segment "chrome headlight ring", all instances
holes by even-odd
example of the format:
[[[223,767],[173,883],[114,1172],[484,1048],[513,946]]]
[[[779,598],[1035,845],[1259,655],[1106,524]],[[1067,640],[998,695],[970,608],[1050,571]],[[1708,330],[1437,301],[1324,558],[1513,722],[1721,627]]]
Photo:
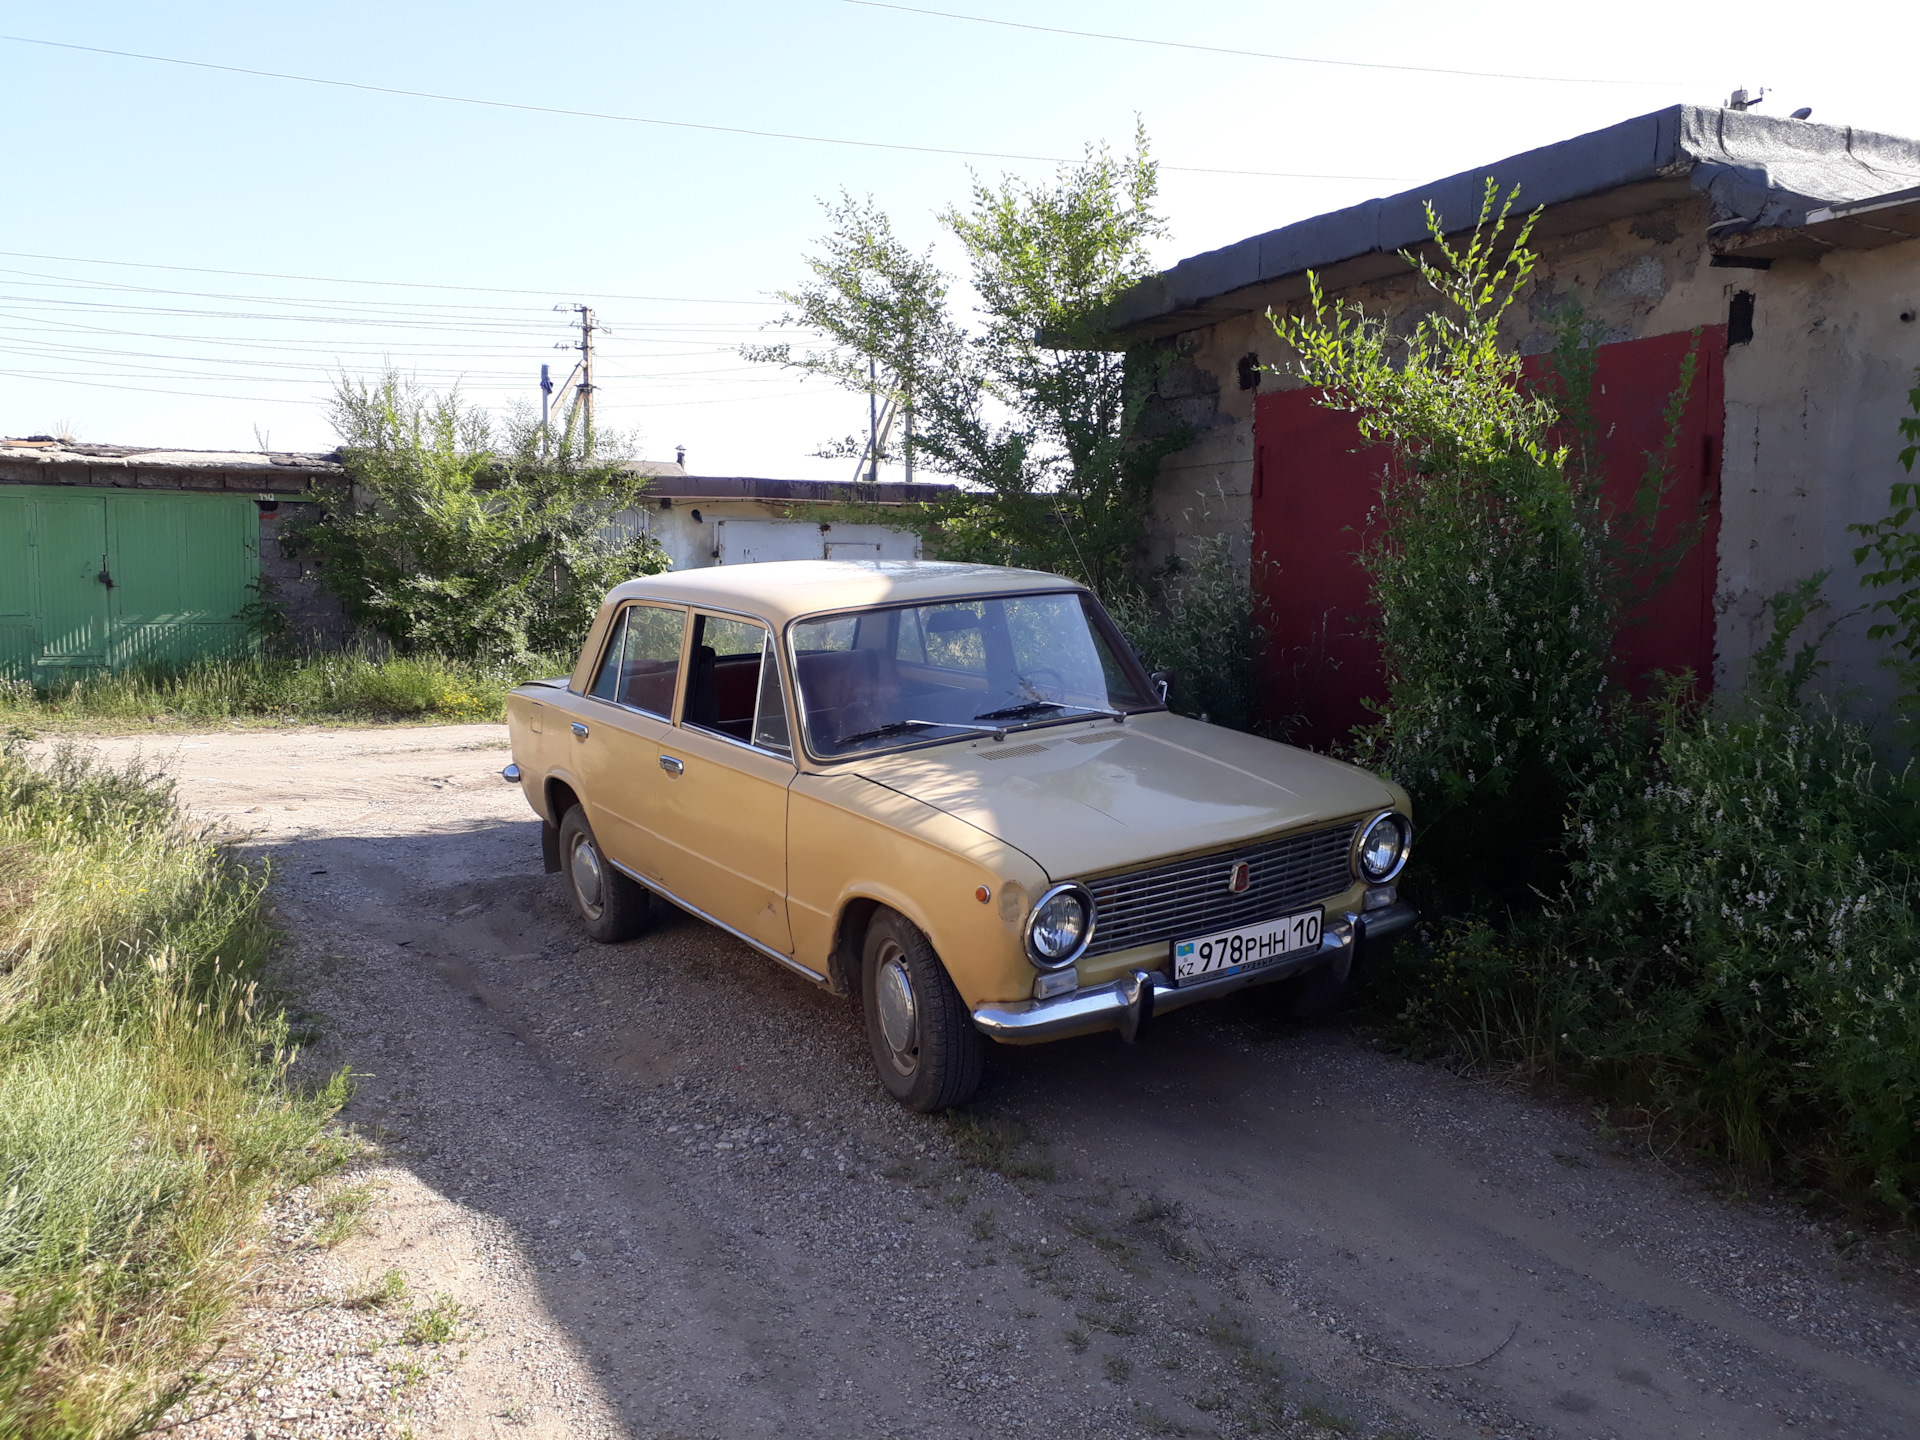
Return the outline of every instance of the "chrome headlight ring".
[[[1390,882],[1401,873],[1410,855],[1412,832],[1410,819],[1396,810],[1387,810],[1378,813],[1357,829],[1350,853],[1350,866],[1353,873],[1365,883],[1375,885]],[[1376,842],[1386,840],[1381,828],[1389,826],[1397,833],[1390,862],[1380,869],[1369,864],[1370,852],[1376,852]]]
[[[1023,928],[1023,942],[1028,959],[1035,967],[1044,971],[1060,970],[1072,965],[1083,955],[1090,944],[1095,929],[1095,909],[1092,895],[1081,885],[1072,881],[1052,886],[1037,899],[1030,910]],[[1069,949],[1052,956],[1046,954],[1037,942],[1035,930],[1054,901],[1069,900],[1076,902],[1083,916],[1077,942]]]

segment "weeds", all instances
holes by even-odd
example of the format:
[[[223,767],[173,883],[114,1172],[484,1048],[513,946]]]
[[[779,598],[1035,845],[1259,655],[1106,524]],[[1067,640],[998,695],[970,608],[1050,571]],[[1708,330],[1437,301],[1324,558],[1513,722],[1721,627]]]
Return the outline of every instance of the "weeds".
[[[134,1434],[190,1390],[186,1367],[229,1308],[242,1254],[270,1194],[318,1178],[345,1155],[321,1130],[345,1096],[344,1074],[309,1096],[290,1086],[285,1020],[261,998],[257,977],[272,937],[261,908],[265,879],[179,823],[168,781],[137,765],[110,770],[65,751],[33,763],[16,740],[0,748],[0,1296],[0,1415],[10,1436]]]
[[[1109,1382],[1116,1385],[1124,1384],[1132,1375],[1132,1362],[1126,1357],[1115,1353],[1104,1357],[1103,1368]]]
[[[185,665],[154,665],[38,691],[18,682],[0,686],[0,721],[49,729],[81,725],[89,729],[175,724],[333,720],[438,722],[503,721],[505,692],[528,679],[570,671],[572,658],[537,654],[511,664],[460,660],[427,654],[395,656],[363,650],[300,656],[206,660]]]
[[[1307,1424],[1332,1433],[1344,1435],[1353,1433],[1357,1427],[1351,1419],[1328,1410],[1317,1404],[1309,1402],[1301,1408],[1300,1419]]]
[[[411,1345],[440,1344],[459,1338],[472,1317],[471,1310],[455,1301],[450,1294],[437,1293],[426,1308],[412,1311],[402,1335],[402,1343]]]
[[[987,1170],[1013,1180],[1052,1182],[1057,1178],[1057,1169],[1044,1143],[1037,1140],[1026,1126],[1017,1121],[978,1116],[955,1111],[947,1114],[948,1128],[963,1162],[976,1168]]]
[[[313,1233],[313,1240],[324,1248],[333,1248],[359,1230],[365,1219],[374,1199],[371,1186],[359,1185],[333,1189],[322,1195],[317,1206],[321,1218]]]
[[[403,1273],[396,1268],[390,1268],[361,1291],[349,1299],[348,1306],[355,1309],[381,1309],[401,1303],[406,1298],[406,1283]]]

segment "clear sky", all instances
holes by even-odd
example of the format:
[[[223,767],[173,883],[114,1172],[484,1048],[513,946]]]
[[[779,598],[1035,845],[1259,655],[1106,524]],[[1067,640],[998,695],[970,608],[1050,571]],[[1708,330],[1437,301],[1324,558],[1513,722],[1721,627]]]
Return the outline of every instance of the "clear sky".
[[[696,473],[844,478],[851,466],[810,457],[824,440],[865,428],[865,400],[739,360],[823,225],[817,199],[842,189],[874,196],[917,243],[939,239],[934,212],[966,195],[970,171],[1044,177],[1048,163],[931,154],[466,105],[23,43],[0,39],[0,110],[8,140],[0,228],[0,434],[67,431],[83,441],[199,448],[326,448],[329,376],[395,366],[495,407],[536,400],[540,364],[568,371],[566,304],[593,303],[612,330],[600,349],[601,422],[633,431],[656,459],[684,444]],[[1920,136],[1920,88],[1912,81],[1920,8],[1909,3],[1690,5],[1631,0],[1602,5],[1216,3],[1189,7],[1130,0],[925,0],[959,19],[843,0],[737,0],[725,5],[579,0],[564,6],[346,0],[315,6],[7,0],[0,30],[13,37],[539,107],[941,149],[1066,158],[1097,139],[1124,145],[1139,114],[1163,163],[1164,262],[1679,101],[1718,104],[1734,87],[1771,87],[1765,114],[1811,105],[1817,120]],[[1333,65],[1035,32],[982,19],[1363,64]],[[1422,73],[1366,65],[1504,72],[1530,80]],[[1299,172],[1329,179],[1196,172]]]

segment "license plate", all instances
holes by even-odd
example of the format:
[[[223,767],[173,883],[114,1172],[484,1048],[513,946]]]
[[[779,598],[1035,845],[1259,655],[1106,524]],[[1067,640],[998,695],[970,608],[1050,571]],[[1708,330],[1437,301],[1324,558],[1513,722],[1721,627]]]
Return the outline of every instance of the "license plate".
[[[1175,941],[1172,948],[1175,983],[1246,973],[1313,949],[1320,945],[1323,911],[1317,907],[1269,921],[1194,939]]]

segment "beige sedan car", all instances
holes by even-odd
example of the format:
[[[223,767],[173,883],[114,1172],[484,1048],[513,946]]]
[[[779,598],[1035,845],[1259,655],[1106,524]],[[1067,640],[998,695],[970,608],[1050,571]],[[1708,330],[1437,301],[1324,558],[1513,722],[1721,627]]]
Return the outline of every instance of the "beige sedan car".
[[[1412,842],[1407,796],[1394,784],[1341,762],[1176,715],[1094,597],[1076,582],[1040,572],[957,563],[801,561],[713,568],[634,579],[608,595],[570,677],[523,685],[508,697],[513,763],[506,771],[542,819],[547,869],[563,875],[589,934],[610,943],[639,934],[656,897],[704,919],[820,986],[861,999],[876,1070],[891,1094],[923,1112],[962,1103],[979,1084],[988,1042],[1028,1043],[1110,1029],[1138,1039],[1156,1014],[1261,983],[1299,976],[1309,1002],[1327,1003],[1348,984],[1361,948],[1413,923],[1394,886]]]

